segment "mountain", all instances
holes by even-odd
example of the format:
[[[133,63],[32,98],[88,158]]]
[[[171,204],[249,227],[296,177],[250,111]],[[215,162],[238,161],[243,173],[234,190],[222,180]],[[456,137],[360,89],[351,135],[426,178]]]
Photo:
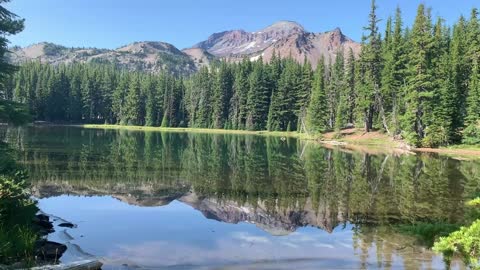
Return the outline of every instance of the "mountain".
[[[193,48],[200,48],[217,57],[235,61],[247,57],[252,60],[258,59],[261,55],[265,61],[269,61],[274,51],[282,57],[292,57],[301,63],[306,58],[315,67],[322,55],[325,56],[326,62],[330,59],[334,60],[336,54],[339,50],[343,50],[346,54],[351,48],[357,56],[360,51],[361,45],[344,35],[339,28],[323,33],[313,33],[306,31],[299,23],[288,21],[281,21],[256,32],[247,32],[243,30],[232,30],[213,34],[208,39],[193,46]]]
[[[336,53],[340,50],[347,52],[352,49],[357,56],[362,46],[344,35],[339,28],[323,33],[312,33],[305,30],[300,24],[289,21],[281,21],[256,32],[247,32],[243,30],[232,30],[213,34],[208,39],[181,51],[171,44],[151,41],[137,42],[113,50],[92,48],[72,48],[45,42],[36,44],[23,48],[16,46],[11,49],[10,58],[11,62],[18,64],[26,61],[35,60],[54,65],[65,63],[84,63],[88,62],[114,64],[118,67],[133,71],[160,72],[185,75],[192,74],[203,66],[207,66],[216,59],[225,59],[229,61],[238,61],[246,57],[251,60],[255,60],[262,56],[265,61],[269,61],[274,51],[284,58],[290,56],[302,63],[305,58],[315,67],[322,55],[325,56],[326,61],[334,60]]]
[[[133,71],[160,72],[165,72],[175,74],[191,74],[197,70],[195,63],[189,56],[170,44],[162,42],[136,42],[119,48],[114,50],[91,48],[70,48],[50,43],[44,42],[29,46],[24,48],[16,47],[11,48],[10,58],[13,63],[19,63],[31,60],[38,60],[44,63],[56,65],[64,63],[83,63],[88,62],[114,64],[118,67]]]

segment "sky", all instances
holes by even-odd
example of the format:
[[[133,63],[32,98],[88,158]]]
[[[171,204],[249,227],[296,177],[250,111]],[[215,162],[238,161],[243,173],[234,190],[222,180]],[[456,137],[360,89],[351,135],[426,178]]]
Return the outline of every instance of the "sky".
[[[257,31],[279,20],[289,20],[298,22],[311,32],[324,32],[340,27],[345,35],[357,41],[361,39],[363,26],[367,24],[371,0],[206,0],[51,0],[13,0],[5,6],[10,10],[26,20],[26,29],[20,34],[10,37],[11,45],[27,46],[36,43],[46,41],[70,47],[93,47],[114,49],[136,41],[162,41],[170,43],[181,49],[189,47],[208,38],[212,33],[235,29],[243,29],[247,31]],[[385,21],[388,16],[393,15],[397,5],[401,7],[406,25],[412,25],[418,4],[423,3],[432,8],[432,15],[436,17],[441,16],[449,24],[453,24],[462,14],[468,18],[473,7],[480,7],[480,0],[377,0],[378,16]]]

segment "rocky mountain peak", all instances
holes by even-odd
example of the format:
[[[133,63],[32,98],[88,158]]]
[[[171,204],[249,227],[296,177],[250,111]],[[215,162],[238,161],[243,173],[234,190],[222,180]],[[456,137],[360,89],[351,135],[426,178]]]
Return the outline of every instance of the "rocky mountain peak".
[[[279,21],[265,28],[263,31],[283,31],[287,33],[292,32],[301,32],[305,31],[304,27],[301,25],[297,23],[292,21],[282,20],[283,21]]]
[[[247,32],[240,30],[227,31],[211,35],[208,39],[193,46],[193,48],[200,48],[213,55],[231,61],[238,61],[246,57],[252,60],[259,59],[261,55],[264,61],[268,62],[274,52],[284,58],[291,57],[300,62],[304,62],[305,56],[315,68],[322,55],[328,62],[328,59],[334,59],[339,50],[346,52],[352,49],[356,55],[360,50],[360,44],[355,42],[344,35],[340,28],[336,28],[331,31],[320,33],[314,33],[306,31],[303,26],[295,22],[289,21],[280,21],[271,25],[256,32]]]

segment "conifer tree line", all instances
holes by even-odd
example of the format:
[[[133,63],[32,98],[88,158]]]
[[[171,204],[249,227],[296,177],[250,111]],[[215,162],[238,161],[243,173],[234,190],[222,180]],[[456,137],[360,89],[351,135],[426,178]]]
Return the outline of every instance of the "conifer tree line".
[[[188,78],[164,74],[150,74],[126,72],[109,65],[91,64],[72,64],[53,67],[35,62],[25,63],[9,81],[5,95],[9,99],[27,104],[35,119],[40,120],[82,123],[104,123],[134,125],[282,131],[295,131],[316,134],[352,126],[369,131],[380,130],[392,136],[404,139],[412,145],[432,147],[457,143],[480,144],[480,24],[478,10],[474,8],[468,18],[462,17],[450,28],[442,18],[433,18],[430,10],[422,4],[418,7],[416,18],[411,27],[405,27],[399,7],[393,16],[385,20],[385,31],[379,32],[380,19],[376,15],[376,3],[372,1],[368,23],[364,29],[361,52],[357,55],[352,51],[338,51],[333,59],[322,58],[314,70],[306,59],[301,64],[290,58],[283,59],[275,53],[267,64],[261,58],[255,61],[244,60],[238,63],[217,62],[208,67],[204,67]]]

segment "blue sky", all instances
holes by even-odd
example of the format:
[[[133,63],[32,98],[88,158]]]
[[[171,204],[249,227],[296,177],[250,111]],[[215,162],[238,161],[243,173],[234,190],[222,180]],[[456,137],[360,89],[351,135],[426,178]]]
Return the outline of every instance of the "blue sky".
[[[314,32],[324,32],[339,26],[347,36],[359,41],[362,34],[362,27],[366,24],[371,0],[235,0],[134,0],[13,0],[5,6],[26,20],[26,28],[24,32],[11,38],[12,45],[24,46],[43,41],[47,41],[71,47],[90,47],[113,48],[136,41],[163,41],[168,42],[182,49],[204,40],[212,33],[233,29],[258,30],[280,20],[291,20],[300,23],[308,30]],[[462,14],[468,17],[473,6],[480,7],[480,0],[377,0],[379,17],[384,19],[393,14],[397,4],[402,8],[406,24],[409,25],[413,22],[418,4],[423,3],[432,8],[434,16],[442,16],[450,25]]]

